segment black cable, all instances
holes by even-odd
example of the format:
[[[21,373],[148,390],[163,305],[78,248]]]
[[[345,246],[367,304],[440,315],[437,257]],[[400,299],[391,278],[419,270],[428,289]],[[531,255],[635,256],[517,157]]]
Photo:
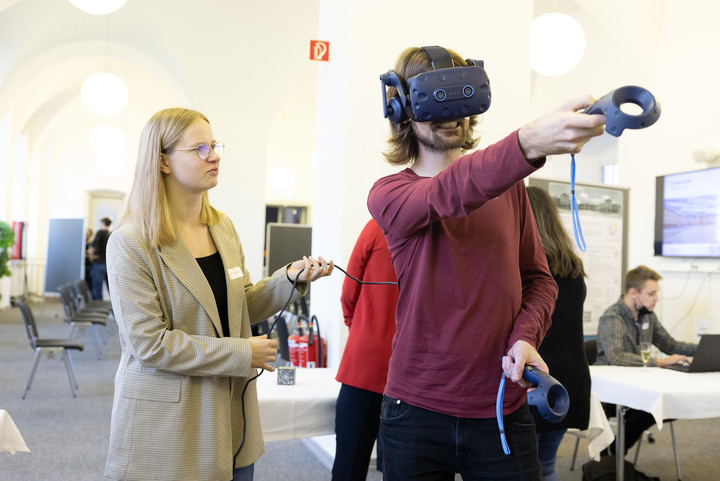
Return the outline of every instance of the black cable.
[[[233,458],[233,470],[235,466],[236,459],[244,444],[246,436],[246,416],[244,406],[244,396],[248,386],[252,381],[257,379],[264,371],[264,369],[260,367],[260,372],[256,375],[248,380],[245,385],[241,394],[241,404],[243,419],[243,434],[241,443]],[[305,269],[303,268],[297,274],[293,282],[290,296],[272,325],[268,333],[268,339],[270,339],[270,335],[278,321],[289,305],[295,292],[295,290],[299,277]]]
[[[260,372],[255,376],[248,380],[243,389],[241,396],[241,403],[243,418],[243,434],[240,446],[234,456],[233,461],[233,468],[234,468],[237,457],[244,445],[246,434],[246,416],[244,406],[244,396],[247,388],[252,381],[257,379],[265,370],[261,368]],[[304,270],[304,268],[299,271],[294,280],[290,297],[274,321],[267,334],[269,340],[271,334],[279,320],[291,302],[299,276]],[[352,279],[361,284],[378,285],[398,285],[398,282],[372,282],[362,281],[349,274],[343,269],[336,265],[335,267]],[[322,367],[322,340],[320,336],[319,325],[318,330],[319,344],[318,349],[318,367]],[[311,319],[317,324],[317,318],[314,314]]]
[[[362,281],[356,278],[349,274],[343,269],[335,264],[335,268],[339,269],[342,272],[347,276],[352,279],[361,284],[380,285],[398,285],[398,282],[374,282]]]

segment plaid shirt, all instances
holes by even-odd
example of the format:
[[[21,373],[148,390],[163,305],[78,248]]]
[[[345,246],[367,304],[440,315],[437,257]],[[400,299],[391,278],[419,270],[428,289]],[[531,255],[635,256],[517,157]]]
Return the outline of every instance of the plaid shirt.
[[[650,313],[640,318],[636,321],[631,311],[621,297],[617,303],[607,309],[599,320],[597,346],[597,365],[642,366],[640,347],[640,342],[650,342],[665,354],[673,354],[694,355],[697,344],[677,341],[669,334],[659,321],[655,313]],[[649,366],[657,366],[657,358],[651,358]]]

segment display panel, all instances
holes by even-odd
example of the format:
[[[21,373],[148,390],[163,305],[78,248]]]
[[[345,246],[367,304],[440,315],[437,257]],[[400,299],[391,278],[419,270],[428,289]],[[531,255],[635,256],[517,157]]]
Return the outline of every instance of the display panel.
[[[720,257],[720,226],[718,222],[720,207],[720,167],[703,170],[665,175],[656,177],[656,203],[654,251],[656,256],[683,257]]]

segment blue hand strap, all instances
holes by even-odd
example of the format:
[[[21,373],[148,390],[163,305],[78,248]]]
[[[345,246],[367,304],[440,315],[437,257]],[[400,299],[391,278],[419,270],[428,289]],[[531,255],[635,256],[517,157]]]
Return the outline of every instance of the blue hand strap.
[[[571,154],[571,213],[573,224],[574,235],[578,248],[583,252],[587,251],[580,223],[578,207],[575,192],[575,174],[576,166],[574,154]]]
[[[504,428],[503,413],[503,407],[504,389],[506,380],[506,376],[504,372],[503,372],[500,383],[497,396],[496,405],[496,413],[498,426],[503,450],[506,455],[510,455],[510,449],[508,445],[506,437]]]

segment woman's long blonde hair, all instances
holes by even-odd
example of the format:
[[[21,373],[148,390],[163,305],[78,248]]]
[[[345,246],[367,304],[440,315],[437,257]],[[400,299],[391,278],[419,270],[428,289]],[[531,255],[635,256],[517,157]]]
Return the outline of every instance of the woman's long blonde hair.
[[[164,175],[161,171],[161,154],[171,152],[191,125],[199,120],[209,121],[201,112],[183,108],[168,108],[160,111],[153,115],[146,124],[141,134],[135,176],[128,202],[127,211],[120,224],[132,219],[154,246],[174,245],[179,237],[176,224],[169,208]],[[206,190],[202,195],[200,222],[209,225],[217,224],[220,220],[221,213],[210,205]]]

